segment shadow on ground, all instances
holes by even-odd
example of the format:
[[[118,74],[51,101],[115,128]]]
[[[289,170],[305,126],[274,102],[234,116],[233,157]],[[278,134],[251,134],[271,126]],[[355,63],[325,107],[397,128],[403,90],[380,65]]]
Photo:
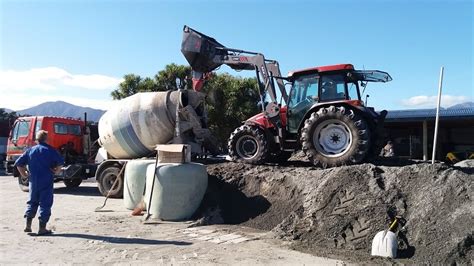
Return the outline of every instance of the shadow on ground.
[[[155,240],[154,239],[132,238],[115,237],[95,235],[84,234],[68,233],[63,233],[57,234],[53,233],[53,234],[42,236],[45,237],[59,237],[76,238],[80,238],[92,240],[96,240],[114,244],[131,244],[154,245],[176,245],[181,246],[189,245],[193,244],[189,242],[177,241]]]
[[[83,187],[71,188],[63,187],[59,187],[54,189],[54,194],[66,194],[70,195],[89,196],[93,196],[102,197],[102,195],[99,191],[97,187]]]

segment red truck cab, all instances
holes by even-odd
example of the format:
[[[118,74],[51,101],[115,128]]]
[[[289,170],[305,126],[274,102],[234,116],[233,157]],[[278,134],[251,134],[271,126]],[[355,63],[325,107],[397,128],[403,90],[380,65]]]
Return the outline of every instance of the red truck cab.
[[[48,144],[58,150],[65,160],[65,166],[62,173],[55,178],[64,180],[66,186],[76,187],[81,183],[82,179],[90,176],[95,170],[93,165],[88,165],[88,154],[84,148],[84,140],[87,136],[85,132],[85,121],[78,119],[50,116],[30,116],[28,117],[21,117],[16,120],[13,126],[8,139],[6,160],[5,165],[7,172],[13,173],[14,177],[19,177],[20,187],[22,184],[27,187],[27,180],[21,178],[17,170],[13,168],[13,164],[22,153],[30,147],[36,145],[35,137],[38,130],[44,130],[48,131]]]

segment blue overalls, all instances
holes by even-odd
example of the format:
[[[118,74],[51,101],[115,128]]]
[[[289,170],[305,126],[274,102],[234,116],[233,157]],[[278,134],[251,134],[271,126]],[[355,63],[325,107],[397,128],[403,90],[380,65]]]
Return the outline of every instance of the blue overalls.
[[[35,218],[38,207],[40,207],[39,219],[41,223],[48,223],[51,213],[51,209],[53,202],[53,184],[54,179],[53,168],[64,164],[64,161],[60,154],[52,147],[45,143],[41,142],[24,152],[16,161],[14,166],[24,166],[28,165],[28,170],[30,174],[29,179],[29,199],[27,203],[27,208],[25,214],[25,218]]]

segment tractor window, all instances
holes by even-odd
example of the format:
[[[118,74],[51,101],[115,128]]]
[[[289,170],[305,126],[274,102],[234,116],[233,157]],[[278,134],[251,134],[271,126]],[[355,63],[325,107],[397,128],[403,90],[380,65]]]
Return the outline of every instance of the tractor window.
[[[68,128],[66,124],[58,123],[54,123],[54,132],[57,134],[62,134],[64,135],[68,133]]]
[[[329,76],[324,76],[322,77],[321,88],[321,100],[324,101],[329,101],[346,99],[345,90],[345,81],[343,76],[339,75],[327,75]]]
[[[73,135],[77,135],[80,136],[81,134],[81,126],[79,125],[68,125],[68,133]]]
[[[347,83],[347,85],[349,97],[348,99],[351,100],[359,100],[358,87],[357,83]]]
[[[289,106],[290,108],[295,106],[302,102],[306,102],[310,103],[313,102],[315,97],[317,97],[318,87],[318,78],[313,75],[308,76],[303,76],[296,79],[293,84],[292,90],[290,91],[290,95]]]
[[[297,132],[299,126],[309,108],[317,101],[317,97],[319,85],[319,77],[313,74],[299,77],[293,82],[292,88],[290,92],[290,98],[288,106],[289,110],[288,115],[288,128],[289,132],[293,133]]]

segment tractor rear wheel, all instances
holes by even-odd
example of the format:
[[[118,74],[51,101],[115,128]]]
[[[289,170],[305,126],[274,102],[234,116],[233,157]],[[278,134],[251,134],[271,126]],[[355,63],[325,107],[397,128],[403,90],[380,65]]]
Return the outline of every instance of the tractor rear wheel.
[[[99,190],[103,196],[108,196],[112,198],[122,198],[123,194],[123,186],[124,184],[122,176],[118,177],[120,170],[119,166],[113,165],[115,166],[109,166],[101,172],[99,176],[97,181]],[[120,179],[116,182],[115,181],[118,178]],[[113,186],[114,184],[115,182],[115,186]],[[110,195],[109,193],[110,190]]]
[[[360,163],[366,156],[370,147],[370,131],[365,120],[354,112],[354,110],[341,106],[337,107],[333,106],[329,106],[311,114],[310,118],[305,121],[301,136],[302,149],[314,165],[321,166],[324,168],[343,165]]]
[[[267,142],[264,132],[259,128],[255,126],[244,125],[234,130],[229,139],[228,144],[229,156],[235,161],[253,164],[259,164],[263,163],[266,159],[268,155],[268,151]]]

